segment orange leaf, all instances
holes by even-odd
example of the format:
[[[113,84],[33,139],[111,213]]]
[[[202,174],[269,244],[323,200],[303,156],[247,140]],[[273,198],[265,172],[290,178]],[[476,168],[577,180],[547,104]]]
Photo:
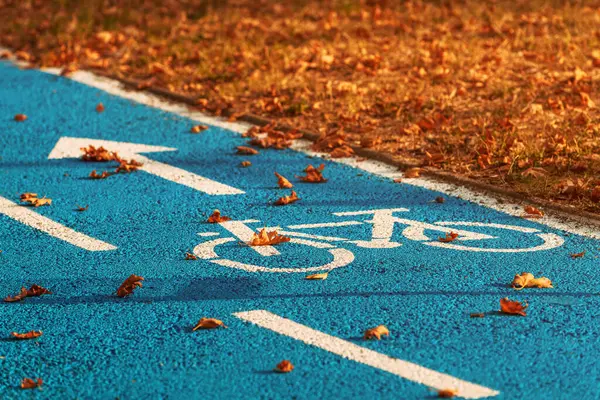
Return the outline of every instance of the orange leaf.
[[[96,107],[96,111],[99,113],[102,113],[105,109],[104,105],[102,104],[104,103],[98,103]]]
[[[512,301],[507,298],[500,299],[501,312],[508,314],[514,314],[523,316],[527,316],[525,311],[529,304],[522,305],[521,302],[516,301]]]
[[[404,178],[415,178],[419,177],[421,172],[421,168],[411,168],[407,170],[406,170],[403,175]]]
[[[28,117],[24,114],[17,114],[14,116],[14,120],[18,122],[22,122],[26,120],[27,118]]]
[[[76,211],[83,212],[87,210],[88,210],[89,206],[89,205],[84,206],[86,207],[77,206],[77,207]]]
[[[242,167],[248,167],[252,165],[250,161],[242,161],[241,164]]]
[[[277,364],[277,365],[275,370],[278,372],[284,373],[288,373],[291,372],[294,368],[293,364],[288,360],[284,360]]]
[[[323,280],[327,279],[328,275],[327,271],[326,273],[321,273],[309,275],[304,278],[307,280]]]
[[[232,219],[226,216],[221,216],[221,214],[219,210],[215,208],[212,215],[208,218],[207,222],[210,223],[218,223],[222,222],[229,221]]]
[[[33,284],[29,289],[22,287],[18,295],[12,296],[8,296],[3,300],[6,302],[13,302],[20,301],[27,297],[36,297],[40,296],[44,294],[52,294],[50,291],[38,285]]]
[[[139,162],[135,160],[131,159],[128,163],[127,160],[119,160],[120,165],[116,168],[115,173],[119,173],[122,172],[128,173],[139,170],[139,167],[143,166],[143,163]]]
[[[21,389],[33,389],[39,387],[43,384],[43,380],[40,378],[38,378],[34,381],[33,379],[27,378],[23,378],[20,384]]]
[[[526,215],[523,215],[524,218],[540,218],[544,216],[543,212],[537,208],[532,206],[525,206],[524,209]]]
[[[445,237],[440,237],[437,239],[441,242],[446,243],[452,242],[458,238],[458,233],[452,232],[448,233],[447,233]]]
[[[221,327],[226,328],[228,327],[224,325],[222,321],[217,319],[211,318],[201,318],[192,330],[195,331],[199,329],[215,329]]]
[[[255,155],[259,153],[257,150],[249,147],[243,146],[237,146],[237,153],[240,154],[251,155]]]
[[[458,390],[454,389],[441,389],[443,390],[439,390],[437,393],[438,398],[453,398],[457,396],[458,394]]]
[[[199,133],[203,131],[208,129],[209,127],[205,125],[196,125],[192,127],[190,131],[192,133]]]
[[[570,257],[574,259],[579,258],[583,258],[586,252],[584,251],[583,251],[579,253],[574,253],[570,254]]]
[[[330,154],[331,158],[346,158],[350,157],[354,154],[354,150],[350,147],[346,145],[342,146],[334,149]]]
[[[38,198],[36,193],[23,193],[20,197],[21,202],[25,202],[28,203],[34,207],[37,207],[45,205],[50,205],[52,204],[52,200],[44,197],[45,198]]]
[[[307,174],[306,176],[302,177],[303,176],[297,177],[301,180],[305,182],[316,183],[322,183],[328,181],[322,176],[322,172],[326,166],[322,163],[318,168],[314,168],[311,164],[304,170]]]
[[[285,205],[293,203],[299,200],[295,191],[292,191],[290,196],[284,196],[278,199],[274,204],[277,205]]]
[[[23,333],[11,332],[11,334],[15,339],[22,340],[31,339],[39,337],[42,335],[42,331],[30,331],[26,333]]]
[[[197,256],[194,255],[194,254],[187,252],[186,252],[185,256],[185,260],[197,260]]]
[[[103,171],[102,174],[97,174],[96,170],[94,170],[90,173],[89,178],[92,179],[104,179],[110,176],[111,175],[110,172],[106,171]]]
[[[281,175],[279,173],[275,172],[274,174],[278,179],[278,184],[279,188],[292,188],[293,186],[291,182]]]
[[[279,234],[275,231],[267,232],[264,228],[258,233],[254,233],[248,245],[252,246],[275,245],[280,243],[289,242],[290,238]]]
[[[144,279],[143,277],[132,274],[125,280],[117,290],[117,297],[125,297],[131,295],[136,288],[143,286],[142,282]]]
[[[81,148],[81,151],[84,153],[82,157],[82,161],[106,162],[111,161],[121,161],[117,153],[108,151],[108,150],[102,147],[97,148],[90,144],[88,147]]]
[[[389,337],[389,330],[384,325],[380,325],[376,327],[366,330],[364,334],[364,339],[367,339],[365,340],[376,338],[374,339],[380,340],[382,335],[383,337],[384,335]]]

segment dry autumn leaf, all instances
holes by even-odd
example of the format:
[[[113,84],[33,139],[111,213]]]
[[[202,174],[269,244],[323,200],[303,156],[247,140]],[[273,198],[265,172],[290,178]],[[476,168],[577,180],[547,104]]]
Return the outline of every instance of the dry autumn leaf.
[[[208,129],[209,127],[205,125],[194,125],[190,130],[191,133],[199,133],[203,131]]]
[[[328,275],[328,274],[326,271],[325,273],[321,273],[309,275],[304,278],[307,280],[323,280],[327,279]]]
[[[304,176],[298,176],[299,179],[305,182],[316,183],[322,183],[328,180],[323,177],[322,172],[326,166],[322,163],[317,169],[311,165],[307,166],[305,170],[307,175],[303,177]]]
[[[82,156],[82,161],[96,162],[121,161],[117,153],[109,151],[103,147],[96,148],[95,146],[91,145],[87,147],[81,148],[81,150],[84,154]]]
[[[439,242],[448,243],[452,242],[458,238],[458,233],[452,232],[448,232],[445,237],[439,237],[438,240]]]
[[[421,168],[410,168],[405,171],[403,175],[404,178],[416,178],[420,177],[421,172]]]
[[[298,197],[296,192],[294,191],[293,190],[289,196],[284,196],[275,201],[274,205],[285,205],[293,203],[299,200],[299,197]]]
[[[105,108],[103,104],[104,103],[98,103],[95,109],[97,111],[95,112],[102,113],[105,109]]]
[[[143,277],[132,274],[123,282],[117,290],[117,297],[125,297],[131,295],[136,288],[143,286],[142,282],[144,279]]]
[[[17,114],[14,116],[14,120],[18,122],[22,122],[26,120],[27,118],[28,117],[24,114]]]
[[[22,287],[18,295],[12,296],[8,296],[3,300],[6,302],[13,302],[20,301],[27,297],[37,297],[46,294],[53,294],[49,290],[41,286],[34,284],[28,289]]]
[[[579,253],[574,253],[570,254],[570,257],[574,259],[579,258],[583,258],[586,252],[584,251],[583,251]]]
[[[96,179],[94,180],[100,179],[104,179],[110,176],[111,174],[110,172],[106,171],[104,171],[100,174],[97,173],[96,170],[94,170],[90,173],[89,178],[92,179]]]
[[[248,245],[253,246],[275,245],[280,243],[289,242],[290,238],[279,234],[275,231],[267,232],[264,228],[258,233],[254,233]]]
[[[547,277],[534,278],[534,274],[523,272],[519,275],[519,274],[515,275],[511,284],[512,287],[517,290],[520,290],[524,288],[553,288],[552,283]]]
[[[513,314],[517,315],[526,316],[526,310],[529,304],[522,305],[521,302],[516,301],[512,301],[507,298],[500,299],[501,312],[507,314]]]
[[[35,380],[28,378],[23,378],[20,384],[20,388],[23,389],[33,389],[42,386],[43,382],[42,378],[38,378]]]
[[[232,219],[226,216],[222,216],[219,210],[215,209],[212,214],[208,219],[207,222],[210,223],[219,223],[232,220]]]
[[[470,313],[470,317],[473,318],[481,318],[485,317],[485,314],[483,313]]]
[[[186,252],[185,256],[185,260],[197,260],[197,256],[194,255],[194,254],[187,252]]]
[[[278,372],[283,373],[287,373],[291,372],[294,368],[293,364],[288,360],[284,360],[277,364],[277,365],[275,369]]]
[[[366,330],[364,334],[364,338],[365,340],[374,339],[380,340],[382,335],[383,336],[388,336],[389,338],[389,330],[384,325],[380,325],[376,327]]]
[[[33,339],[41,336],[42,335],[42,331],[33,331],[33,330],[26,333],[23,333],[11,332],[11,335],[17,340],[24,340]]]
[[[128,173],[139,170],[139,167],[143,166],[143,163],[139,162],[135,160],[131,159],[128,163],[126,160],[119,160],[120,165],[116,168],[115,173]]]
[[[453,398],[457,396],[458,394],[458,390],[454,389],[441,389],[443,390],[438,390],[437,394],[438,398]]]
[[[278,179],[278,184],[279,188],[292,188],[293,186],[291,182],[281,175],[279,173],[275,172],[274,174]]]
[[[84,212],[84,211],[88,210],[89,206],[89,205],[84,206],[86,207],[77,206],[76,211],[80,212]]]
[[[250,161],[242,161],[241,164],[242,167],[248,167],[252,165]]]
[[[522,216],[525,218],[540,218],[544,216],[543,212],[537,208],[532,206],[526,206],[525,205],[524,210],[526,214]]]
[[[435,202],[441,204],[445,202],[445,198],[441,196],[439,196],[435,198]]]
[[[20,197],[20,201],[25,203],[29,203],[30,205],[34,207],[38,207],[46,205],[50,205],[52,204],[52,200],[45,197],[41,198],[37,198],[37,194],[33,193],[23,193]]]
[[[249,147],[243,146],[237,146],[237,153],[239,154],[250,155],[254,155],[259,154],[258,150]]]
[[[217,319],[211,318],[201,318],[198,322],[193,328],[192,331],[195,331],[199,329],[215,329],[220,327],[227,328],[222,321]]]

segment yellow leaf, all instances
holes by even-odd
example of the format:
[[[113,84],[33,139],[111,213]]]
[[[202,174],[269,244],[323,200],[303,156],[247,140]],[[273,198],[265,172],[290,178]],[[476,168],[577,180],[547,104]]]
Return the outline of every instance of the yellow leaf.
[[[318,273],[320,274],[315,274],[309,275],[304,278],[307,280],[323,280],[327,279],[328,275],[328,273]]]

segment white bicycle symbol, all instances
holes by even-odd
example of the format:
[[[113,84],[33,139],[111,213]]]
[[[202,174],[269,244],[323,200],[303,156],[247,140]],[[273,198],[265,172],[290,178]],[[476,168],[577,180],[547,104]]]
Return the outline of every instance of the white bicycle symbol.
[[[294,273],[331,270],[349,265],[355,258],[354,253],[344,248],[338,248],[333,243],[350,243],[359,247],[375,249],[390,249],[402,246],[402,243],[391,240],[395,224],[405,226],[401,233],[406,239],[418,241],[425,245],[435,247],[461,251],[503,253],[516,253],[549,250],[563,245],[565,239],[553,233],[544,233],[534,228],[493,223],[454,221],[440,221],[433,224],[401,218],[393,214],[397,212],[409,212],[406,208],[383,209],[332,213],[338,217],[372,215],[372,218],[362,221],[353,220],[310,224],[290,225],[283,229],[279,227],[265,228],[269,230],[275,230],[292,239],[288,242],[320,249],[326,249],[334,259],[327,264],[302,268],[273,268],[245,263],[219,257],[215,250],[217,246],[234,241],[248,242],[255,231],[246,224],[261,222],[257,220],[229,221],[218,224],[234,236],[209,240],[196,246],[193,251],[197,257],[222,266],[240,269],[251,272],[265,272]],[[466,230],[457,227],[482,227],[537,236],[541,243],[533,247],[515,248],[497,248],[477,247],[473,244],[478,241],[494,239],[499,237]],[[341,237],[316,235],[295,231],[299,230],[343,227],[366,224],[372,224],[371,240],[351,240]],[[282,255],[274,246],[252,246],[252,250],[265,257]],[[458,233],[457,240],[450,242],[441,242],[437,238],[451,232]],[[218,233],[209,232],[198,234],[205,237],[218,235]],[[437,236],[430,238],[425,231],[435,232]]]

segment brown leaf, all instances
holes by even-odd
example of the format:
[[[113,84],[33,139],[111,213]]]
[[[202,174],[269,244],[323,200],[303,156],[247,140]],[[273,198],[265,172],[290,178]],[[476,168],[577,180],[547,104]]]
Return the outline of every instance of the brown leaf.
[[[76,211],[80,212],[84,212],[84,211],[88,210],[89,206],[89,205],[84,206],[86,207],[77,206],[77,207]]]
[[[105,108],[103,104],[104,103],[98,103],[96,107],[96,110],[99,114],[100,113],[104,112]]]
[[[23,378],[20,384],[21,389],[33,389],[42,386],[43,382],[42,378],[38,378],[34,381],[33,379],[27,378]]]
[[[192,331],[195,331],[199,329],[215,329],[221,327],[226,328],[228,327],[224,325],[222,321],[217,319],[211,318],[201,318],[198,322],[193,328]]]
[[[237,152],[238,154],[251,155],[255,155],[259,153],[257,150],[249,147],[243,146],[237,146]]]
[[[526,214],[522,216],[525,218],[540,218],[544,216],[543,212],[537,208],[532,206],[526,206],[525,205],[524,210]]]
[[[277,365],[275,369],[278,372],[283,373],[287,373],[291,372],[294,368],[293,364],[288,360],[284,360],[277,364]]]
[[[292,188],[293,186],[291,182],[281,175],[279,173],[275,172],[274,174],[278,179],[278,184],[279,188]]]
[[[45,198],[38,198],[36,193],[23,193],[20,197],[21,202],[23,202],[28,203],[34,207],[37,207],[46,205],[50,205],[52,204],[52,200],[44,197]]]
[[[68,76],[79,69],[77,65],[75,64],[69,64],[63,68],[60,74],[62,76]]]
[[[277,205],[285,205],[293,203],[299,200],[299,199],[295,191],[292,191],[290,195],[288,196],[284,196],[278,199],[274,204]]]
[[[199,133],[203,131],[208,129],[209,127],[205,125],[196,125],[192,127],[190,131],[192,133]]]
[[[445,198],[441,196],[439,196],[435,198],[435,202],[441,204],[445,202]]]
[[[42,335],[42,331],[33,331],[33,330],[26,333],[23,333],[11,332],[11,335],[17,340],[22,340],[33,339],[41,336]]]
[[[364,339],[368,340],[371,339],[376,338],[374,339],[380,340],[382,335],[383,337],[384,335],[389,337],[389,330],[383,325],[378,325],[380,326],[366,330],[364,334]]]
[[[443,390],[438,390],[437,394],[438,398],[453,398],[457,396],[458,396],[458,390],[454,389],[441,389]]]
[[[280,243],[289,242],[290,238],[279,234],[275,231],[267,232],[264,228],[258,233],[254,233],[248,245],[252,246],[275,245]]]
[[[521,302],[516,301],[512,301],[507,298],[500,299],[501,312],[507,314],[514,314],[523,316],[527,316],[525,311],[529,304],[522,305]]]
[[[110,176],[111,174],[111,173],[107,171],[103,171],[102,174],[98,174],[95,169],[90,173],[89,178],[92,179],[96,179],[96,180],[100,179],[104,179]]]
[[[485,317],[485,314],[483,313],[470,313],[470,317],[473,318],[481,318]]]
[[[14,120],[18,122],[22,122],[26,120],[27,118],[28,117],[24,114],[17,114],[14,116]]]
[[[103,147],[96,148],[95,146],[91,145],[87,147],[81,148],[81,150],[84,154],[82,156],[82,161],[96,162],[121,161],[117,153],[109,151]]]
[[[131,159],[129,162],[126,160],[119,160],[120,163],[118,167],[116,168],[115,173],[128,173],[139,170],[139,167],[143,166],[143,163],[139,162],[135,160]]]
[[[322,172],[326,166],[322,163],[317,169],[311,165],[307,166],[307,167],[304,171],[308,174],[304,177],[300,176],[297,178],[305,182],[316,183],[322,183],[328,180],[323,177]]]
[[[421,172],[421,168],[411,168],[407,170],[406,170],[403,175],[404,178],[415,178],[419,177]]]
[[[53,294],[48,290],[41,286],[33,284],[29,289],[22,287],[18,295],[12,296],[8,296],[3,300],[6,302],[13,302],[20,301],[27,297],[37,297],[46,294]]]
[[[242,167],[248,167],[252,165],[250,161],[242,161],[241,164]]]
[[[570,254],[570,257],[574,259],[579,258],[583,258],[586,252],[584,251],[583,251],[579,253],[574,253]]]
[[[458,233],[452,232],[448,232],[445,237],[439,237],[438,240],[439,242],[448,243],[452,242],[458,238]]]
[[[215,208],[212,215],[208,218],[207,222],[210,223],[218,223],[222,222],[229,221],[232,219],[226,216],[221,216],[221,214],[219,210]]]
[[[323,280],[327,279],[328,275],[328,273],[326,272],[324,273],[320,273],[309,275],[304,278],[307,280]]]
[[[186,252],[185,256],[185,260],[197,260],[197,256],[191,253],[187,252]]]
[[[143,277],[132,274],[123,282],[117,290],[117,297],[125,297],[131,295],[136,288],[143,286],[142,282],[144,279]]]

